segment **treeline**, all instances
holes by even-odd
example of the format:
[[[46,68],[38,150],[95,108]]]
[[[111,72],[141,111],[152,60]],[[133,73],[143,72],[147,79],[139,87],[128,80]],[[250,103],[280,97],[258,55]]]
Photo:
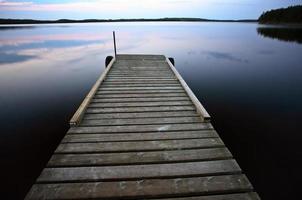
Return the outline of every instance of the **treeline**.
[[[36,24],[57,23],[83,23],[104,22],[156,22],[165,21],[169,22],[173,21],[178,22],[176,21],[196,22],[255,22],[258,20],[248,20],[250,19],[244,20],[215,20],[199,18],[167,18],[147,19],[141,18],[139,19],[94,19],[74,20],[69,19],[49,20],[43,20],[23,19],[0,19],[0,24]]]
[[[265,12],[259,17],[259,23],[302,23],[302,5],[297,5],[299,6],[291,6],[287,8],[284,8],[272,10]]]

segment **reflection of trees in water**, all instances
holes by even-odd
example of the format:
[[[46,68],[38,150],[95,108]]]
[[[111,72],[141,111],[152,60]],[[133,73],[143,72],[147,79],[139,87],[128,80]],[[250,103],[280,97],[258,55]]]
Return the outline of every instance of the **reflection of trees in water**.
[[[258,34],[262,35],[262,36],[280,40],[282,41],[295,42],[302,44],[302,28],[283,28],[263,27],[258,27],[257,30]]]

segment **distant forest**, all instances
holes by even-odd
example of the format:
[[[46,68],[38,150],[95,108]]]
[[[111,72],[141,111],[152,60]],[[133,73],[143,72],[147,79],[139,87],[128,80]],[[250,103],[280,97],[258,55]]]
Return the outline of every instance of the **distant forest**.
[[[0,19],[0,24],[37,24],[58,23],[83,23],[104,22],[162,22],[160,21],[167,22],[179,22],[183,21],[190,22],[257,22],[257,20],[252,20],[248,19],[244,20],[217,20],[198,18],[167,18],[147,19],[142,18],[140,19],[94,19],[74,20],[69,19],[49,20],[43,20],[23,19]]]
[[[273,24],[282,23],[302,23],[302,5],[298,5],[300,6],[291,6],[287,8],[284,8],[272,10],[265,12],[259,17],[259,23],[265,23],[263,24],[269,23]]]

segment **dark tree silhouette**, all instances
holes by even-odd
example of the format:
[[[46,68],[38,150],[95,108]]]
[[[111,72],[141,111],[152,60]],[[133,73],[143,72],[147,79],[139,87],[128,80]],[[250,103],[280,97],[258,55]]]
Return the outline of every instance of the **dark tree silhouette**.
[[[287,8],[282,8],[268,11],[263,13],[259,18],[259,23],[302,23],[302,5],[297,5],[299,6],[291,6]]]

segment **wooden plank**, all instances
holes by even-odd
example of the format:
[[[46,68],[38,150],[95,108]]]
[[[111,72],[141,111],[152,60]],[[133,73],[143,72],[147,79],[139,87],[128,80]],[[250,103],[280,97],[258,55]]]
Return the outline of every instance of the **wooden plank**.
[[[130,76],[116,75],[109,75],[106,77],[111,78],[117,78],[132,79],[167,79],[174,78],[174,76],[173,75],[169,76],[138,76],[134,75]]]
[[[167,117],[165,118],[152,118],[124,119],[84,119],[81,124],[81,126],[103,126],[128,125],[134,125],[153,124],[173,124],[196,123],[201,122],[201,121],[200,117]]]
[[[157,75],[174,75],[172,71],[168,69],[169,70],[164,69],[166,70],[160,69],[160,71],[156,69],[150,70],[151,69],[147,70],[118,70],[115,69],[111,71],[107,74],[109,75],[116,74],[140,74]]]
[[[106,76],[112,67],[114,62],[115,62],[115,59],[113,58],[106,69],[105,70],[100,77],[96,82],[81,104],[80,106],[71,119],[69,123],[71,127],[72,126],[75,126],[79,124],[88,105],[95,94],[97,90],[101,84],[104,80]]]
[[[206,110],[201,104],[200,102],[191,90],[184,80],[181,76],[176,69],[169,60],[170,59],[166,59],[167,62],[173,72],[180,82],[182,86],[187,93],[191,99],[193,103],[196,107],[197,112],[201,114],[200,115],[204,122],[205,121],[210,121],[210,116]]]
[[[182,93],[185,91],[182,89],[176,89],[172,90],[117,90],[113,91],[107,90],[98,90],[96,94],[100,94],[98,95],[105,94],[151,94],[168,93]]]
[[[71,127],[68,132],[69,133],[115,133],[122,132],[126,133],[145,132],[156,132],[175,131],[196,130],[204,130],[213,129],[212,125],[209,123],[193,123],[191,124],[167,124],[145,125],[138,125],[116,126],[105,126],[87,127],[83,126],[79,127]]]
[[[246,177],[243,175],[223,175],[221,176],[194,177],[188,178],[158,179],[141,180],[131,181],[105,182],[83,183],[46,184],[35,184],[28,194],[26,199],[87,199],[91,198],[100,199],[114,199],[112,198],[121,199],[134,198],[138,199],[140,198],[163,197],[195,195],[222,194],[237,192],[250,192],[253,188]]]
[[[116,153],[94,154],[54,154],[51,158],[46,167],[61,167],[98,166],[118,165],[149,164],[164,163],[201,161],[205,161],[223,159],[228,159],[232,158],[231,153],[225,148],[215,148],[211,149],[203,149],[181,150],[145,152]]]
[[[126,91],[139,90],[182,90],[182,87],[180,86],[176,86],[170,87],[168,86],[164,87],[166,86],[156,87],[122,87],[114,88],[110,88],[102,87],[102,86],[97,90],[100,91],[118,91],[122,90]]]
[[[177,177],[200,176],[218,175],[227,174],[234,174],[241,172],[241,170],[235,160],[218,160],[216,161],[186,162],[184,163],[172,163],[140,165],[110,166],[81,167],[55,168],[45,168],[37,180],[37,183],[67,182],[80,182],[103,181],[118,181],[123,180],[157,178]]]
[[[200,116],[195,112],[197,111],[171,111],[169,112],[143,112],[123,113],[114,113],[94,114],[85,114],[84,119],[122,119],[141,118],[150,118],[169,117],[179,117]]]
[[[248,192],[244,193],[230,194],[217,195],[203,196],[187,197],[179,198],[180,197],[174,198],[170,198],[152,199],[155,200],[260,200],[260,198],[256,192]]]
[[[144,79],[122,79],[124,80],[118,79],[109,79],[104,82],[104,85],[114,85],[131,84],[147,84],[145,83],[152,84],[179,84],[178,80],[173,79],[169,80],[147,80],[147,81]]]
[[[145,60],[143,61],[150,60],[155,60],[157,61],[166,59],[164,55],[153,55],[137,54],[118,54],[117,57],[118,60],[136,60],[134,61],[141,60]]]
[[[112,98],[147,98],[164,97],[187,97],[186,93],[182,92],[183,93],[179,92],[175,93],[147,93],[129,94],[96,94],[94,97],[94,99],[107,98],[105,99]]]
[[[132,73],[128,72],[130,73],[110,73],[109,72],[108,77],[118,76],[119,78],[120,76],[123,77],[171,77],[175,76],[171,73],[141,73],[135,72],[137,73]]]
[[[109,78],[107,76],[105,81],[107,82],[111,81],[112,82],[117,82],[132,81],[144,81],[145,83],[146,79],[144,78]],[[174,78],[148,78],[148,82],[151,81],[178,81],[177,79],[173,77]]]
[[[142,66],[136,65],[138,66],[120,66],[116,65],[114,68],[115,71],[148,71],[146,72],[151,71],[170,71],[169,66],[160,64],[156,65]]]
[[[209,138],[213,138],[218,137],[216,131],[212,130],[200,130],[196,131],[185,131],[171,132],[167,132],[161,133],[163,132],[134,133],[126,133],[104,134],[69,134],[65,135],[65,136],[61,142],[62,143],[82,143],[103,142],[126,141],[140,141],[165,140],[169,140],[186,139]]]
[[[187,101],[191,100],[187,97],[157,97],[137,98],[100,98],[97,96],[95,96],[94,99],[91,100],[92,103],[109,103],[126,102],[158,102],[165,101],[163,102],[174,101]]]
[[[101,113],[127,113],[146,112],[158,112],[177,111],[191,111],[197,109],[193,106],[157,106],[155,107],[134,107],[116,108],[88,108],[86,111],[86,113],[92,114]]]
[[[213,148],[224,147],[223,142],[218,138],[205,138],[201,139],[194,139],[172,140],[168,140],[146,141],[134,141],[112,142],[107,142],[85,143],[64,143],[59,145],[55,152],[56,153],[94,153],[117,152],[134,152],[147,151],[170,150],[193,149],[209,148]]]
[[[102,88],[110,88],[127,87],[178,87],[181,85],[178,83],[150,83],[152,84],[148,83],[130,83],[132,84],[127,83],[124,83],[120,84],[102,84]]]
[[[109,72],[108,77],[113,76],[132,77],[171,77],[175,76],[171,73],[144,73],[134,72],[130,73],[130,72],[128,73],[110,73]]]
[[[117,102],[101,103],[97,103],[91,102],[89,106],[89,108],[117,108],[122,107],[120,108],[133,107],[145,107],[164,106],[182,106],[193,105],[191,101],[170,101],[164,102],[166,101],[162,101],[160,102]]]
[[[139,80],[141,79],[136,80],[138,79],[133,80],[133,79],[109,79],[103,82],[104,85],[109,84],[115,85],[126,84],[137,84],[146,83],[145,79]],[[151,80],[149,78],[148,83],[152,84],[151,83],[159,84],[164,83],[179,83],[178,80],[173,79],[163,80],[157,80],[159,79]]]
[[[158,72],[163,73],[171,73],[171,69],[170,71],[169,67],[162,67],[152,68],[148,67],[144,68],[136,68],[134,69],[130,67],[126,68],[116,67],[113,68],[111,72],[118,73],[126,73],[133,72],[144,73],[142,72],[147,73],[160,73]]]

